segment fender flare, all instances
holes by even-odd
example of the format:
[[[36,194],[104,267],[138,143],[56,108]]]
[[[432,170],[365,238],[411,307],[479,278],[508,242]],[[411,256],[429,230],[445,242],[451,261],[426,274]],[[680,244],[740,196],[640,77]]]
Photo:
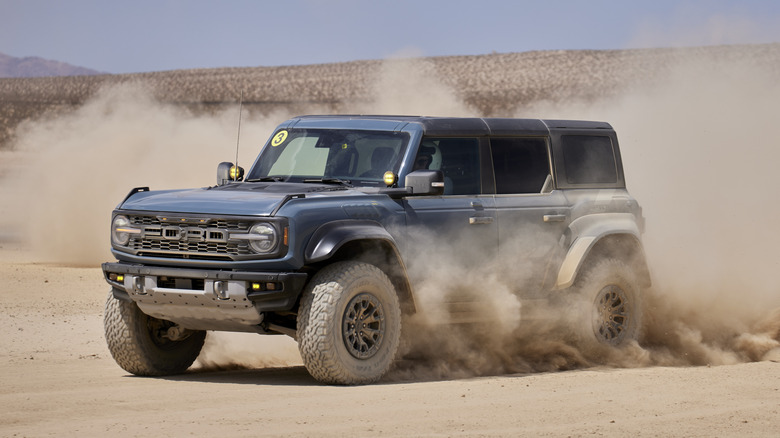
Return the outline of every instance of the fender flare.
[[[313,264],[325,261],[335,256],[340,249],[351,242],[375,242],[380,241],[387,244],[397,264],[394,269],[389,269],[386,273],[395,285],[406,311],[410,313],[416,312],[416,307],[414,295],[407,273],[405,264],[394,239],[380,223],[368,220],[356,220],[346,219],[333,221],[322,225],[314,231],[304,251],[304,259],[306,264]]]
[[[635,240],[639,250],[643,252],[641,244],[641,232],[634,215],[629,213],[610,213],[604,214],[589,215],[578,218],[571,223],[568,230],[571,242],[566,255],[560,266],[554,288],[558,290],[567,288],[573,285],[585,261],[595,246],[603,239],[614,236],[630,236]]]
[[[305,263],[317,263],[331,258],[346,243],[358,240],[380,240],[387,241],[397,252],[395,241],[391,235],[377,222],[366,220],[352,220],[347,219],[329,222],[318,227],[312,235],[304,251],[304,257]]]

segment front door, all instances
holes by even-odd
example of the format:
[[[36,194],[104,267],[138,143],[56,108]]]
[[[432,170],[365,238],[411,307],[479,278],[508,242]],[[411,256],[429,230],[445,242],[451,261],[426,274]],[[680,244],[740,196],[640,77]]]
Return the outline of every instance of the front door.
[[[492,267],[492,262],[497,254],[498,242],[498,225],[493,194],[483,194],[482,149],[485,142],[477,138],[425,138],[418,152],[415,167],[419,169],[442,170],[445,181],[444,195],[438,196],[409,197],[405,199],[407,218],[407,267],[415,289],[418,306],[428,312],[442,310],[451,302],[464,300],[463,296],[472,294],[484,284],[482,280]]]

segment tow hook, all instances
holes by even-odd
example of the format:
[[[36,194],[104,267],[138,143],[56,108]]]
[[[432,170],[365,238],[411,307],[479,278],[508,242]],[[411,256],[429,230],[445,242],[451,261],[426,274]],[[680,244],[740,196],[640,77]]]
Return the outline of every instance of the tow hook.
[[[213,292],[217,299],[222,300],[229,300],[228,287],[228,283],[221,281],[214,281],[213,286]]]

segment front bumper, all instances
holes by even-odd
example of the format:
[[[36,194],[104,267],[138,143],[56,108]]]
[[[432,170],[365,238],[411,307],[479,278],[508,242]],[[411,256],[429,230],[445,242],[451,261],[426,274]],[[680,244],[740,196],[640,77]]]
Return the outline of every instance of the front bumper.
[[[136,302],[143,312],[151,316],[176,322],[188,328],[197,329],[252,331],[263,319],[263,312],[286,311],[294,308],[306,282],[307,274],[294,272],[271,272],[227,271],[203,269],[157,267],[116,262],[102,264],[105,279],[113,288],[115,296],[120,299],[130,299]]]

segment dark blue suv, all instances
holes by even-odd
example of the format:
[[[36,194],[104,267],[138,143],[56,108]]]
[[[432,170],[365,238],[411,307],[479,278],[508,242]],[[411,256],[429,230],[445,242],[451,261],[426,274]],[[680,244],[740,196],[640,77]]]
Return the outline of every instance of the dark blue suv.
[[[163,375],[184,372],[198,356],[208,330],[285,334],[296,338],[306,368],[319,381],[341,384],[371,383],[384,376],[397,354],[403,316],[425,311],[445,313],[444,322],[458,322],[465,312],[447,312],[446,301],[421,298],[421,287],[431,266],[450,267],[443,295],[478,304],[485,292],[473,280],[482,275],[501,279],[521,302],[568,296],[580,297],[584,305],[574,313],[581,341],[618,348],[637,338],[641,323],[641,292],[650,282],[640,238],[644,224],[640,206],[627,192],[616,133],[608,123],[561,120],[387,116],[301,116],[279,124],[248,172],[228,162],[218,165],[216,186],[187,190],[133,189],[112,214],[111,241],[116,262],[102,264],[105,276],[112,289],[106,305],[105,332],[110,351],[121,368],[138,375]],[[439,309],[425,309],[421,302],[442,303]]]

